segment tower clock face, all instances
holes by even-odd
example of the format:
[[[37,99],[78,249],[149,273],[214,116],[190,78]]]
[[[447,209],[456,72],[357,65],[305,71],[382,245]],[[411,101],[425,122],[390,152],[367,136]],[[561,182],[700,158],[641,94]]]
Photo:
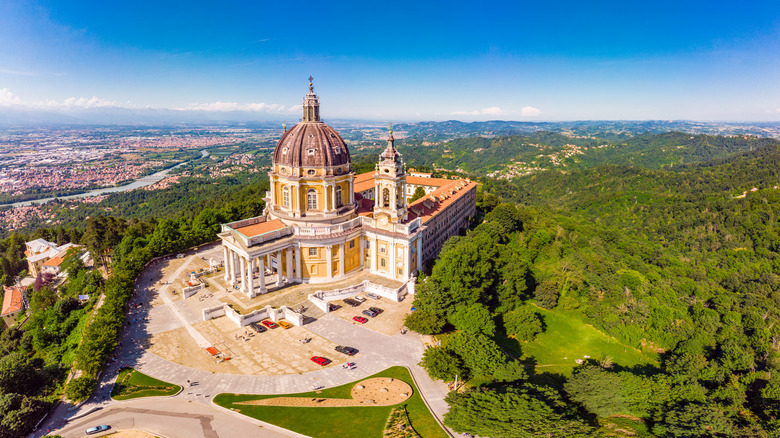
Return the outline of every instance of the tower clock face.
[[[386,215],[382,215],[379,219],[379,223],[384,226],[388,224],[388,218]]]

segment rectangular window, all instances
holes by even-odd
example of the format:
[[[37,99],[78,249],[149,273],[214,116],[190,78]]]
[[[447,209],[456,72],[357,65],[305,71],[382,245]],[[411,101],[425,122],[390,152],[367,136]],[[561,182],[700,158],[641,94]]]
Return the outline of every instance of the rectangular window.
[[[351,249],[355,247],[355,240],[353,240],[349,242],[349,248]]]
[[[401,276],[403,275],[403,268],[398,268],[398,275]]]
[[[380,265],[381,267],[385,267],[386,266],[386,262],[384,258],[380,259]]]
[[[381,246],[380,244],[380,252],[381,254],[385,254],[386,252],[386,245],[382,244]]]
[[[308,248],[308,252],[310,257],[316,257],[318,254],[318,249],[316,248]]]

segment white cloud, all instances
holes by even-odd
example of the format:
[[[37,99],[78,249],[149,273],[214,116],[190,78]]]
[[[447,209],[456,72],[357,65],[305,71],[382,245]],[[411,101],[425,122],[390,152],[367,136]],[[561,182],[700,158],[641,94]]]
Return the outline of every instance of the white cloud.
[[[80,97],[82,98],[71,97],[60,103],[53,101],[48,101],[49,106],[58,107],[72,107],[87,108],[110,107],[115,107],[118,105],[113,101],[107,101],[94,96],[90,98]]]
[[[235,102],[215,102],[213,103],[193,103],[181,108],[174,108],[178,110],[203,111],[220,111],[224,112],[231,111],[269,112],[279,113],[280,112],[290,112],[294,107],[289,109],[282,105],[278,104],[256,103],[247,103],[243,104]]]
[[[4,106],[15,104],[21,104],[20,98],[12,93],[8,88],[0,89],[0,105],[6,105]]]
[[[526,107],[521,108],[521,116],[527,117],[531,117],[540,115],[542,111],[538,109],[530,106],[526,106]]]
[[[482,116],[490,116],[503,114],[505,112],[501,108],[497,107],[489,107],[478,110],[472,111],[459,111],[451,113],[453,115]]]

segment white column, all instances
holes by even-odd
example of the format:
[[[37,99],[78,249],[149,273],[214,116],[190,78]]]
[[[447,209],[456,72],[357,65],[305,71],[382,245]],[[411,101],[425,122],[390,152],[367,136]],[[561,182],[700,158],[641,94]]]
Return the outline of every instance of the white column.
[[[229,250],[229,254],[230,270],[231,274],[230,279],[231,284],[235,282],[237,277],[236,272],[236,267],[237,269],[236,262],[236,253],[231,250]]]
[[[253,274],[254,272],[254,259],[250,257],[247,260],[247,281],[248,283],[247,294],[250,298],[254,296]]]
[[[287,277],[288,283],[292,283],[294,277],[293,276],[293,265],[292,250],[292,246],[285,249],[286,255],[287,273]]]
[[[264,260],[265,258],[266,257],[262,256],[258,258],[258,263],[260,282],[259,293],[263,293],[267,292],[266,286],[265,283],[265,265]]]
[[[327,245],[329,246],[326,246],[326,261],[327,267],[326,271],[328,279],[332,279],[332,249],[331,245]]]
[[[376,237],[370,239],[370,272],[374,273],[377,269],[377,259],[378,255],[377,250],[377,246]]]
[[[246,274],[247,269],[245,259],[244,260],[243,257],[239,258],[238,262],[240,266],[241,282],[241,291],[246,293],[247,289],[247,281],[246,283],[247,276],[247,272]]]
[[[422,250],[422,234],[419,234],[416,242],[417,248],[417,270],[420,271],[422,270],[423,257]]]
[[[299,244],[295,249],[296,274],[298,279],[302,280],[302,258],[301,247]]]
[[[276,261],[277,263],[277,286],[281,287],[283,283],[282,274],[283,276],[282,266],[282,262],[281,251],[277,251]]]
[[[359,260],[361,268],[365,268],[364,264],[365,254],[365,242],[362,235],[359,239],[358,239],[360,247],[360,260]]]
[[[339,276],[344,276],[345,272],[345,245],[346,244],[343,243],[339,244]]]
[[[396,246],[394,241],[390,241],[390,252],[391,250],[390,258],[390,262],[391,270],[390,268],[391,278],[395,279],[396,277]]]
[[[404,251],[404,258],[403,256],[404,262],[404,281],[408,280],[409,278],[409,273],[411,249],[411,245],[407,245]]]
[[[223,263],[225,271],[224,275],[224,279],[226,282],[229,281],[230,277],[229,265],[228,256],[228,248],[225,246],[223,246],[223,257],[224,263]]]
[[[275,182],[272,177],[270,180],[271,205],[276,205],[276,197]]]

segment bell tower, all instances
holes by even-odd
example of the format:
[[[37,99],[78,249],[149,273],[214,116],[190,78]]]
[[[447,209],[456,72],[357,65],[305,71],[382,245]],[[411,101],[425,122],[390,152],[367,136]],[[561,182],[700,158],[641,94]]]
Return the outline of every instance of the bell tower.
[[[386,149],[380,155],[375,174],[375,192],[374,217],[382,225],[402,222],[407,216],[406,198],[406,176],[405,167],[400,153],[395,149],[393,133],[391,127]]]

